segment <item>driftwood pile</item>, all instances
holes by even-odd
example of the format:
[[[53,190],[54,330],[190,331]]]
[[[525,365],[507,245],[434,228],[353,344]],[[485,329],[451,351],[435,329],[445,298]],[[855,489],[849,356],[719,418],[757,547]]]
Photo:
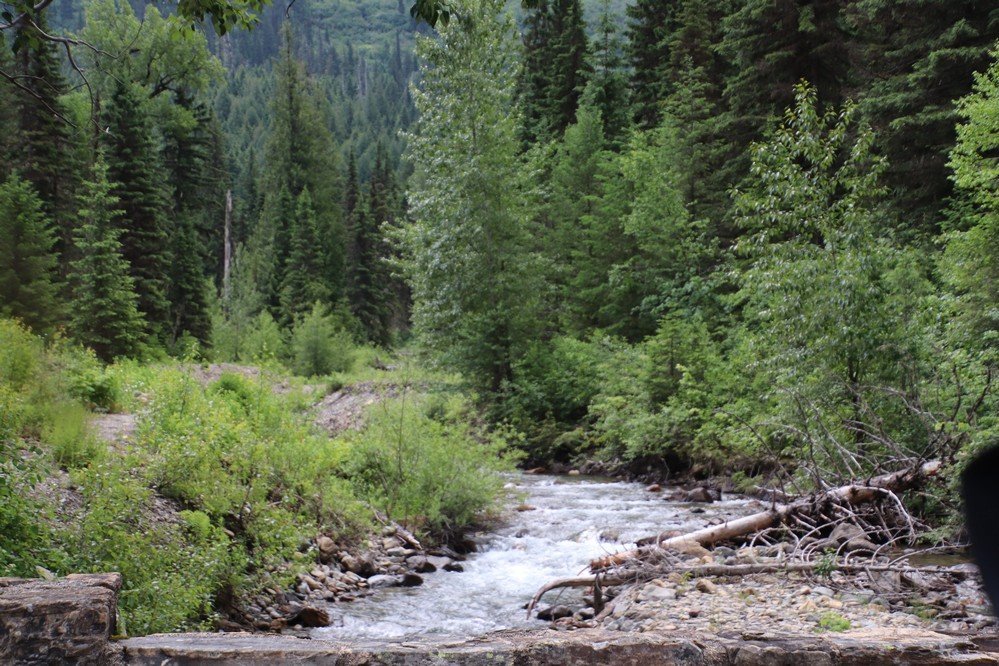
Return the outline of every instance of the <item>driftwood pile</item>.
[[[940,472],[942,463],[931,461],[904,471],[879,476],[802,498],[773,501],[767,510],[683,535],[656,539],[644,546],[593,560],[590,564],[591,574],[551,581],[540,588],[528,606],[528,618],[547,591],[570,587],[591,589],[597,614],[603,610],[603,591],[610,587],[635,583],[672,572],[691,578],[708,577],[737,577],[762,573],[795,572],[828,574],[832,571],[847,573],[866,573],[869,579],[880,575],[907,576],[912,580],[944,576],[962,578],[975,574],[971,567],[912,566],[908,561],[914,553],[897,554],[897,547],[914,543],[917,535],[916,521],[906,510],[897,493],[920,486]],[[694,564],[677,557],[676,553],[707,552],[705,548],[722,542],[734,542],[753,547],[761,547],[777,556],[765,562],[734,564]]]

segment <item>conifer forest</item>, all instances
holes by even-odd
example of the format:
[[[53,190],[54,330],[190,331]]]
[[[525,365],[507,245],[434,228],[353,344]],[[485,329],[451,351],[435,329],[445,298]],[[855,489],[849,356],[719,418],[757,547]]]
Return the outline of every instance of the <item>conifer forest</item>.
[[[999,402],[999,3],[984,0],[0,0],[0,576],[57,581],[70,574],[120,574],[116,639],[169,632],[235,630],[349,643],[359,637],[394,644],[416,635],[466,639],[512,628],[528,643],[551,625],[580,636],[629,632],[714,636],[727,627],[821,640],[860,631],[982,637],[997,631],[987,592],[999,590],[997,501],[974,488],[999,487]]]

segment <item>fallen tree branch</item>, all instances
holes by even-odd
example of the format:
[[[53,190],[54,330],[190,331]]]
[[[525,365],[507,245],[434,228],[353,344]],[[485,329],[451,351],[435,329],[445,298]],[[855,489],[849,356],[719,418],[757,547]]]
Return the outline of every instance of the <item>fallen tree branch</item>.
[[[665,549],[678,549],[695,544],[703,547],[721,541],[747,535],[776,526],[810,507],[832,501],[859,504],[871,502],[892,492],[909,488],[919,480],[936,475],[941,467],[940,461],[930,461],[915,468],[872,478],[863,484],[853,484],[834,489],[785,504],[776,504],[769,510],[661,541],[656,544],[618,553],[591,561],[590,570],[598,571],[616,566],[649,552]]]
[[[974,570],[949,568],[935,566],[923,567],[859,564],[829,564],[818,562],[731,564],[718,564],[671,568],[669,572],[692,578],[715,577],[738,577],[764,573],[814,572],[823,569],[848,573],[884,573],[889,572],[903,574],[946,575],[966,578],[975,574]],[[613,586],[636,582],[642,577],[639,571],[625,574],[598,574],[554,580],[541,587],[535,594],[527,608],[528,619],[544,594],[554,589],[578,587]]]

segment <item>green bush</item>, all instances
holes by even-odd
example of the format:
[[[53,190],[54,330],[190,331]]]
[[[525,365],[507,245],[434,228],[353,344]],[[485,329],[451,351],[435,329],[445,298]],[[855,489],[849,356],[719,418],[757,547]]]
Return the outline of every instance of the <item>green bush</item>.
[[[42,432],[42,440],[49,448],[55,461],[65,468],[81,467],[95,460],[102,454],[104,447],[94,436],[89,425],[90,413],[79,403],[61,402],[50,405],[46,415],[46,424]]]
[[[233,584],[233,574],[245,568],[242,550],[233,547],[222,528],[192,519],[194,512],[182,512],[183,521],[173,522],[156,515],[152,502],[152,492],[125,468],[116,463],[95,466],[79,473],[75,478],[81,488],[85,502],[83,518],[67,538],[67,551],[72,554],[71,566],[74,571],[117,571],[123,575],[123,587],[119,601],[123,633],[138,635],[160,632],[208,628],[216,594]]]
[[[499,473],[512,468],[513,461],[504,438],[498,436],[486,437],[472,431],[462,413],[460,401],[455,398],[445,411],[432,403],[433,412],[444,419],[427,417],[425,401],[413,398],[395,400],[375,408],[365,429],[351,435],[348,470],[368,499],[384,514],[410,528],[424,531],[436,536],[448,536],[470,525],[492,506],[501,493],[502,479]]]
[[[292,352],[292,367],[296,374],[308,377],[349,372],[353,365],[355,356],[354,343],[350,336],[344,329],[337,326],[334,318],[326,314],[323,308],[317,304],[312,311],[297,321],[292,336],[291,348]]]

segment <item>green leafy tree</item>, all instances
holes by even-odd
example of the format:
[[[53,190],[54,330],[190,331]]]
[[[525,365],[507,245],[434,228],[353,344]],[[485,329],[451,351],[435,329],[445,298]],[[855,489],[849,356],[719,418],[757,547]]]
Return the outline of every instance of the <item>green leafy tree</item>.
[[[85,181],[80,199],[79,221],[75,235],[75,258],[71,265],[70,278],[74,306],[71,313],[71,334],[81,343],[93,349],[100,358],[109,362],[119,356],[128,356],[136,353],[144,333],[144,323],[137,306],[138,300],[120,240],[118,200],[108,179],[108,167],[101,155],[94,164],[92,178]]]
[[[495,393],[511,378],[513,364],[534,336],[537,323],[534,315],[538,290],[530,281],[537,272],[532,254],[525,180],[529,175],[519,154],[519,111],[513,103],[517,73],[512,19],[499,17],[504,4],[499,0],[468,0],[458,18],[443,29],[439,40],[422,39],[417,52],[426,63],[416,101],[421,114],[416,133],[410,137],[410,155],[417,169],[410,195],[414,223],[405,230],[406,267],[413,291],[415,325],[429,348],[437,352],[444,363],[462,372],[471,383]]]
[[[796,105],[766,142],[754,146],[752,171],[746,187],[735,200],[746,233],[738,249],[753,262],[741,280],[746,319],[754,332],[754,350],[781,409],[777,420],[787,425],[785,435],[845,477],[862,472],[863,449],[878,440],[865,428],[874,412],[882,433],[893,431],[896,437],[905,419],[886,405],[880,387],[903,387],[920,356],[920,333],[912,310],[927,286],[909,258],[896,248],[881,221],[880,205],[886,193],[878,181],[885,163],[872,152],[873,135],[867,130],[853,131],[856,108],[848,105],[842,112],[820,112],[816,91],[803,83],[796,89]],[[839,455],[845,444],[854,449],[855,457]]]
[[[29,182],[22,179],[15,173],[0,184],[0,315],[19,319],[33,330],[42,333],[48,332],[59,317],[61,309],[57,285],[56,256],[53,251],[55,239],[42,202]]]
[[[970,200],[971,207],[956,212],[962,215],[958,225],[949,233],[943,266],[945,274],[960,296],[962,318],[967,325],[969,336],[964,340],[968,346],[994,350],[999,349],[999,164],[995,156],[999,143],[999,59],[977,77],[974,91],[958,103],[958,112],[963,121],[957,128],[957,143],[950,156],[954,182],[963,196]],[[991,358],[994,365],[999,359]]]

